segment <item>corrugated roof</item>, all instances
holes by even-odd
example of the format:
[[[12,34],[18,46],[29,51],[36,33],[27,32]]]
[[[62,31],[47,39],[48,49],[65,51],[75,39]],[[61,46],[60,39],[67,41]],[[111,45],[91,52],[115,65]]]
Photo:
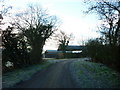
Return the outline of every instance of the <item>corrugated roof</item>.
[[[46,50],[45,53],[52,53],[50,54],[56,53],[60,53],[62,51],[52,50]]]
[[[81,50],[86,46],[79,46],[75,45],[77,46],[70,45],[66,47],[67,52],[68,51],[73,50],[71,51],[76,50]]]

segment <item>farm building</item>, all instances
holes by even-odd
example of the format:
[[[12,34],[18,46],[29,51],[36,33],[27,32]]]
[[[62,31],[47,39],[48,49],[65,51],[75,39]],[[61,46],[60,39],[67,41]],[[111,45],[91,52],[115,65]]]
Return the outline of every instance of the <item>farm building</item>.
[[[71,46],[73,45],[66,47],[66,58],[79,58],[81,56],[82,50],[83,50],[85,46]],[[63,58],[63,53],[61,49],[59,47],[58,50],[46,50],[45,53],[45,58]]]

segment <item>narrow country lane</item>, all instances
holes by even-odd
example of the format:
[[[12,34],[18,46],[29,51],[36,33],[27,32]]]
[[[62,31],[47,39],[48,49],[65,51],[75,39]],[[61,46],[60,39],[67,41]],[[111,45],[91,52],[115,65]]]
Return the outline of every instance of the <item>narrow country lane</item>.
[[[21,88],[74,88],[76,87],[74,81],[71,76],[71,74],[69,70],[69,64],[74,60],[64,60],[66,61],[59,62],[50,66],[49,68],[42,70],[38,72],[34,75],[33,75],[31,79],[21,83],[14,87]]]
[[[50,66],[46,68],[41,70],[32,76],[31,79],[28,80],[20,83],[14,86],[14,88],[120,88],[120,73],[117,72],[109,68],[102,64],[98,63],[97,63],[86,61],[86,58],[82,58],[78,59],[74,59],[58,60],[53,60],[57,63],[55,63]]]

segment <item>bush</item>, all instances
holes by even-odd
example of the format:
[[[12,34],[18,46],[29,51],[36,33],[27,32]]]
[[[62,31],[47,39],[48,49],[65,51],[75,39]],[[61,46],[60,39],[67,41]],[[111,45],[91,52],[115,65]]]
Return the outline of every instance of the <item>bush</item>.
[[[87,55],[92,58],[92,61],[97,62],[103,63],[112,67],[118,70],[120,68],[120,64],[118,63],[120,63],[119,56],[120,51],[120,47],[118,46],[105,45],[101,43],[98,39],[94,39],[96,40],[89,40],[87,44],[86,43],[87,49]]]
[[[2,62],[3,72],[5,72],[9,70],[22,67],[27,65],[28,63],[29,65],[29,53],[27,52],[26,43],[25,45],[26,41],[25,43],[23,39],[23,42],[20,37],[20,35],[13,33],[12,34],[13,29],[12,27],[8,27],[4,32],[3,30],[2,37],[2,48],[3,46],[2,55]],[[12,68],[6,67],[6,62],[8,62],[8,61],[13,63],[13,64]]]

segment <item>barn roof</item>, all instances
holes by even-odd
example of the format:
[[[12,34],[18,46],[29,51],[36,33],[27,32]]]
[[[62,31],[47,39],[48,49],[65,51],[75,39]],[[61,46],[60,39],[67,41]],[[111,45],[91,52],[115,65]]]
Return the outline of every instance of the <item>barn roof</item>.
[[[85,46],[72,45],[70,45],[66,47],[66,51],[79,51],[85,48]],[[59,51],[61,50],[59,49],[58,49]]]
[[[62,51],[52,50],[46,50],[45,53],[52,53],[50,54],[60,53]]]

